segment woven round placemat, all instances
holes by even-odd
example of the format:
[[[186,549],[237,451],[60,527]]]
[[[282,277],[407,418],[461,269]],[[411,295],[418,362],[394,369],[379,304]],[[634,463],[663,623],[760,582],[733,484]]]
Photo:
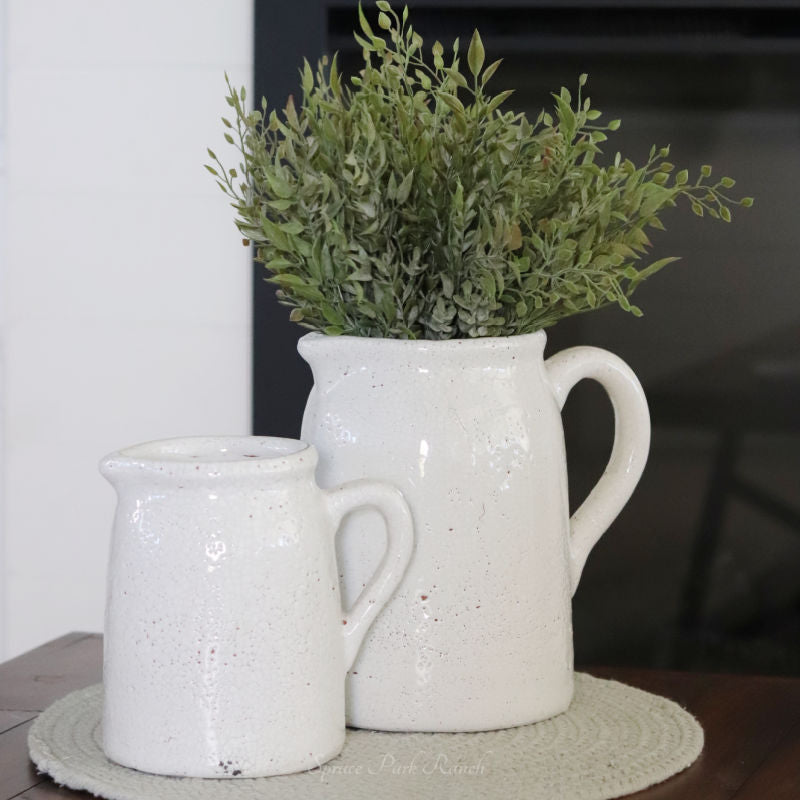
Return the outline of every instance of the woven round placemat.
[[[29,733],[29,751],[38,768],[65,786],[115,800],[238,800],[310,798],[361,800],[384,798],[524,798],[528,800],[605,800],[634,792],[662,781],[688,767],[703,749],[703,730],[694,717],[670,700],[615,682],[577,673],[575,697],[568,711],[549,720],[527,726],[483,733],[387,733],[348,729],[345,747],[339,757],[309,772],[268,778],[204,779],[159,777],[123,767],[106,759],[101,747],[102,684],[76,691],[53,704],[36,719]]]

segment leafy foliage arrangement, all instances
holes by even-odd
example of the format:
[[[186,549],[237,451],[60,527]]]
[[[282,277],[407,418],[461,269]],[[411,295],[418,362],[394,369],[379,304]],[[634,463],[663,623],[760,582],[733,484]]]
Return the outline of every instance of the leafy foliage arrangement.
[[[297,108],[291,96],[281,117],[262,100],[261,109],[247,111],[245,92],[229,86],[227,101],[236,113],[235,123],[224,119],[227,140],[242,154],[238,169],[226,169],[211,150],[208,169],[233,201],[239,229],[267,269],[294,321],[325,333],[380,337],[441,339],[522,334],[553,325],[558,319],[614,303],[639,316],[642,312],[628,300],[640,283],[675,258],[663,258],[640,269],[637,264],[651,245],[646,228],[664,229],[658,214],[684,198],[695,213],[730,221],[730,204],[751,205],[751,198],[734,201],[723,193],[735,184],[729,177],[710,183],[711,167],[703,166],[696,181],[667,161],[668,148],[652,149],[647,163],[639,167],[619,154],[606,166],[595,163],[607,133],[620,127],[618,119],[600,126],[600,114],[581,93],[587,76],[581,75],[575,101],[564,87],[555,97],[554,114],[543,111],[533,123],[524,114],[500,109],[512,91],[489,94],[486,87],[501,61],[485,66],[484,47],[476,30],[468,47],[466,71],[461,69],[457,39],[449,63],[438,40],[431,49],[431,65],[423,57],[423,38],[409,25],[407,8],[399,16],[385,0],[378,0],[378,36],[358,6],[365,68],[347,83],[337,69],[337,59],[322,58],[315,72],[306,60],[301,71],[302,100]]]

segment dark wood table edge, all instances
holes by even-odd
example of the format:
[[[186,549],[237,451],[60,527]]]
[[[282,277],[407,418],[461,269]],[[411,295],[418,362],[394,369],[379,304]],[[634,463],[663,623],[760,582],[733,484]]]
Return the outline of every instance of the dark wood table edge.
[[[18,752],[22,747],[27,757],[27,738],[29,729],[38,715],[53,702],[60,697],[101,680],[102,664],[98,657],[102,650],[102,634],[80,631],[66,634],[23,653],[0,664],[0,737],[14,740]],[[0,795],[5,800],[28,798],[35,789],[46,784],[59,794],[63,792],[46,773],[39,773],[29,758],[25,763],[4,764],[0,752],[0,787],[4,788],[7,782],[16,782],[16,794]],[[23,690],[14,696],[12,685]],[[82,796],[63,790],[68,792],[63,796]]]

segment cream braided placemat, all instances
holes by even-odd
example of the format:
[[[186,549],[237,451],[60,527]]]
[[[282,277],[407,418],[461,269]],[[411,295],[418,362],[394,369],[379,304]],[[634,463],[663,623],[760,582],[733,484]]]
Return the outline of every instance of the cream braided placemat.
[[[29,753],[41,771],[49,773],[58,783],[114,800],[234,800],[313,798],[359,800],[434,798],[438,800],[476,798],[542,800],[604,800],[632,793],[664,780],[691,765],[703,748],[703,730],[694,718],[672,701],[622,684],[577,673],[575,698],[566,714],[532,725],[483,733],[404,734],[349,730],[343,752],[335,759],[310,772],[268,778],[216,780],[160,777],[121,767],[106,759],[101,748],[102,685],[96,685],[70,694],[53,704],[36,719],[29,733]]]

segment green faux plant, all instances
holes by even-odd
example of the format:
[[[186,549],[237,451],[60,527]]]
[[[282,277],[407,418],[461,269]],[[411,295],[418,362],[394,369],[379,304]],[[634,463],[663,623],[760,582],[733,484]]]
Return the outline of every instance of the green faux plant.
[[[437,41],[426,60],[421,36],[409,25],[407,8],[399,16],[386,1],[378,1],[377,33],[359,8],[364,70],[346,81],[337,69],[337,58],[320,60],[315,72],[306,60],[301,71],[302,99],[297,106],[291,97],[280,116],[262,100],[261,108],[247,111],[245,92],[227,84],[235,121],[224,119],[226,138],[242,154],[238,168],[226,169],[211,150],[209,170],[233,201],[237,226],[267,270],[282,303],[292,307],[291,319],[306,327],[332,334],[399,338],[442,339],[523,334],[553,325],[559,319],[614,303],[638,316],[642,312],[628,300],[639,284],[675,258],[663,258],[641,267],[650,246],[647,228],[664,229],[658,214],[684,199],[695,213],[730,221],[730,205],[751,206],[751,197],[736,201],[724,194],[735,182],[727,177],[711,183],[711,166],[702,166],[696,181],[667,161],[668,148],[652,148],[648,162],[638,167],[618,153],[606,166],[598,163],[606,133],[619,128],[619,120],[600,125],[600,114],[582,94],[587,76],[581,75],[575,100],[566,88],[554,95],[555,109],[529,121],[525,114],[503,109],[511,91],[490,94],[486,87],[501,61],[485,65],[484,48],[475,30],[462,68],[457,39],[450,59]]]

